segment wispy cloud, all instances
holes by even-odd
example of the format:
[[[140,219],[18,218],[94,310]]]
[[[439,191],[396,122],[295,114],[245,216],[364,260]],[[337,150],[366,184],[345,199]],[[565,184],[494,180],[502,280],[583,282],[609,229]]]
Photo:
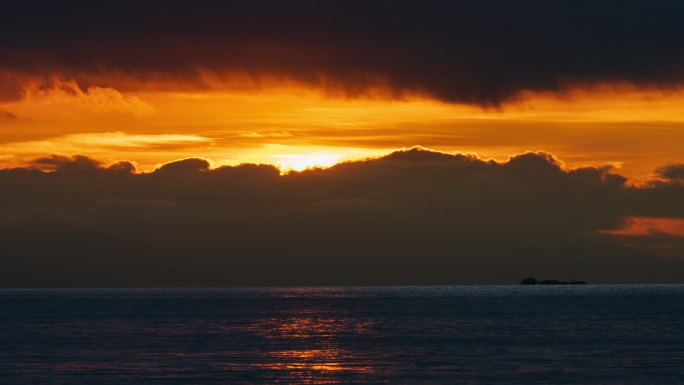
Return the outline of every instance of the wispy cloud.
[[[24,85],[22,101],[33,106],[40,106],[43,111],[59,110],[61,114],[93,114],[128,113],[139,117],[148,115],[156,111],[153,107],[136,96],[125,96],[115,88],[92,86],[83,90],[75,80],[65,80],[58,77],[53,77],[46,81],[35,81]]]

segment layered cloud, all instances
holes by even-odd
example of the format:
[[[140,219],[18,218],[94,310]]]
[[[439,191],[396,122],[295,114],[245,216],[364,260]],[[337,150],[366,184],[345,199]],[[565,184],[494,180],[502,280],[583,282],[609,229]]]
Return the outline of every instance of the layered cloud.
[[[403,0],[366,2],[301,0],[284,2],[271,0],[221,2],[201,0],[190,5],[165,2],[104,1],[93,4],[83,1],[6,4],[0,17],[0,74],[3,78],[1,94],[6,98],[16,97],[21,89],[16,83],[28,78],[58,73],[78,80],[79,84],[109,86],[125,89],[152,87],[156,89],[207,88],[223,82],[256,86],[271,80],[292,81],[341,91],[351,95],[380,91],[392,97],[406,93],[425,93],[442,100],[489,105],[517,98],[521,91],[558,91],[605,82],[628,82],[639,86],[662,89],[678,88],[684,82],[681,21],[682,3],[670,0],[642,1],[508,1],[429,1]]]
[[[144,116],[150,114],[154,111],[153,107],[136,97],[126,97],[115,89],[92,86],[84,90],[79,86],[75,80],[64,80],[58,77],[54,77],[44,82],[37,82],[26,84],[23,90],[23,102],[34,105],[41,106],[43,110],[57,110],[62,114],[100,114],[125,113],[137,116]]]
[[[0,223],[2,227],[2,282],[8,286],[37,286],[216,285],[255,284],[510,283],[529,275],[608,282],[669,282],[681,280],[684,262],[661,258],[637,248],[656,252],[663,238],[649,244],[647,234],[629,232],[636,218],[668,218],[664,223],[677,230],[684,215],[684,185],[674,181],[659,181],[637,188],[607,168],[588,167],[569,169],[549,153],[527,153],[514,156],[505,162],[488,161],[471,155],[441,153],[415,148],[374,159],[340,164],[329,168],[281,175],[280,170],[268,165],[246,165],[212,168],[208,161],[196,158],[171,162],[150,173],[135,173],[133,165],[124,161],[107,166],[87,157],[49,157],[36,160],[33,168],[0,170]],[[633,236],[643,237],[631,247],[616,245]],[[678,247],[679,232],[669,233],[671,247]]]

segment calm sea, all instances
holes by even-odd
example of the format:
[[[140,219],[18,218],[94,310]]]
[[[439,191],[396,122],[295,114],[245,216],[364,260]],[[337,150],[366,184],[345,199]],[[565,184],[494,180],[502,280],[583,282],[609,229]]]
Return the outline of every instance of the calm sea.
[[[474,286],[184,289],[114,289],[0,290],[0,384],[5,384],[338,384],[357,383],[418,384],[684,384],[684,286],[585,286]]]

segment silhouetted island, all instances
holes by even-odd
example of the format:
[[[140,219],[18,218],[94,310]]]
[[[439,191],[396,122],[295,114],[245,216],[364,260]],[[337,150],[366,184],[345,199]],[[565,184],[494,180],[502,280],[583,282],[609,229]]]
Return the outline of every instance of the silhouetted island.
[[[519,283],[522,285],[538,285],[536,284],[545,285],[567,285],[588,284],[584,281],[568,281],[550,280],[546,280],[538,281],[534,278],[526,278]]]

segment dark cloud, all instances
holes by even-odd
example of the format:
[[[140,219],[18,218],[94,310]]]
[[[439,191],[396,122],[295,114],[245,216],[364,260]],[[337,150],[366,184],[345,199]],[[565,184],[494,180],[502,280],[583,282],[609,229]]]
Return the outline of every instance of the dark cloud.
[[[52,156],[36,159],[34,162],[35,165],[56,171],[68,172],[69,171],[99,171],[101,164],[100,162],[88,157],[80,155],[70,156],[52,155]]]
[[[661,177],[672,180],[679,180],[684,181],[684,164],[671,164],[673,165],[668,165],[658,169],[657,172]]]
[[[210,165],[207,160],[198,158],[189,158],[164,164],[155,173],[162,174],[179,174],[196,172],[209,170]]]
[[[579,85],[589,86],[598,82],[630,82],[637,85],[668,89],[680,87],[684,81],[684,31],[681,27],[682,2],[672,0],[636,1],[631,0],[567,1],[522,0],[513,2],[504,0],[464,1],[384,0],[370,2],[297,0],[293,1],[257,0],[224,2],[201,0],[191,3],[115,1],[15,2],[4,5],[0,20],[0,70],[43,75],[58,73],[78,79],[80,83],[116,81],[102,75],[133,76],[141,80],[160,77],[172,83],[184,78],[201,85],[197,70],[241,71],[257,76],[266,73],[339,89],[354,95],[379,82],[397,92],[412,91],[426,92],[442,100],[491,105],[516,97],[521,90],[556,91]],[[5,95],[17,94],[16,84],[7,82]],[[109,84],[126,87],[125,83]]]
[[[81,176],[85,174],[101,174],[106,171],[110,171],[124,173],[131,173],[135,171],[135,167],[132,163],[125,161],[117,162],[105,168],[100,161],[81,155],[68,156],[58,155],[52,155],[48,157],[39,158],[33,161],[33,165],[41,169],[49,171],[58,171],[60,174]],[[168,165],[173,168],[173,163]]]
[[[249,165],[211,169],[204,159],[187,159],[168,164],[149,174],[135,174],[133,166],[125,162],[107,167],[87,157],[50,157],[35,162],[40,167],[50,166],[51,172],[28,168],[0,170],[0,240],[1,282],[6,286],[121,286],[275,284],[322,284],[511,283],[529,275],[568,279],[585,279],[595,282],[679,282],[684,276],[684,261],[669,260],[654,256],[665,239],[650,244],[635,242],[636,249],[611,243],[622,238],[596,232],[620,227],[627,216],[684,218],[684,184],[663,181],[640,187],[629,186],[624,178],[605,168],[564,169],[559,161],[548,153],[525,153],[500,163],[465,155],[449,155],[416,148],[377,159],[341,164],[331,168],[282,175],[273,166]],[[682,248],[675,245],[666,256]]]
[[[680,259],[684,254],[684,237],[659,232],[642,235],[637,235],[621,236],[617,235],[613,238],[621,244],[631,247],[643,250],[672,259]]]

